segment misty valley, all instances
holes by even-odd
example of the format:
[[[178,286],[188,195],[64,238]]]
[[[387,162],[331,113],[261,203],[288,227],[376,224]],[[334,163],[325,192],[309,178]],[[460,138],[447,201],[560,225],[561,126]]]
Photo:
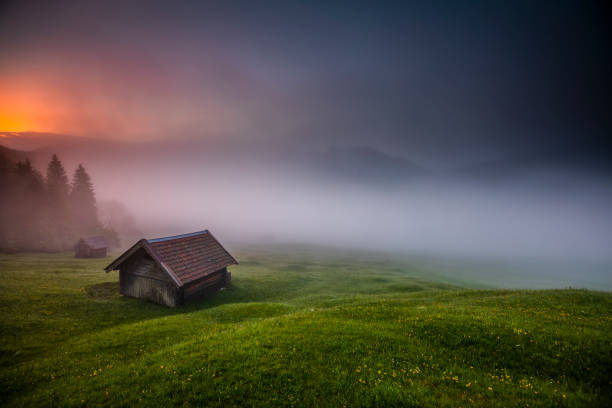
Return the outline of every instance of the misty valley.
[[[70,184],[61,157],[53,154],[44,177],[33,165],[46,150],[22,151],[3,147],[2,190],[12,194],[4,200],[0,265],[3,405],[11,406],[152,406],[184,404],[192,406],[501,406],[605,406],[611,396],[609,382],[612,297],[609,260],[594,236],[591,251],[584,252],[583,236],[563,238],[553,247],[525,235],[531,244],[508,245],[517,237],[492,238],[487,247],[478,235],[490,222],[497,230],[518,231],[487,215],[487,206],[503,202],[484,198],[498,188],[481,184],[469,196],[479,195],[483,211],[468,218],[480,224],[462,230],[457,215],[443,215],[455,205],[466,210],[465,196],[452,189],[438,190],[440,179],[429,174],[410,177],[405,183],[416,196],[410,205],[404,185],[383,186],[344,180],[344,191],[338,194],[339,177],[332,188],[321,179],[315,185],[327,192],[312,194],[313,176],[290,189],[280,179],[277,187],[262,184],[245,186],[247,193],[225,209],[213,202],[201,215],[187,213],[201,193],[177,192],[172,179],[195,177],[194,168],[169,178],[131,162],[131,182],[118,195],[123,200],[98,200],[98,191],[118,186],[95,165],[110,160],[103,149],[83,165],[67,153],[69,167],[78,166]],[[200,240],[209,230],[162,238],[152,238],[205,223],[222,231],[226,247]],[[196,292],[181,283],[176,292],[171,279],[187,279],[196,268],[220,269],[225,278],[188,278],[209,290]],[[207,187],[202,198],[230,196],[236,192],[211,182],[220,172],[203,171],[193,185]],[[146,183],[145,173],[156,180],[154,195],[163,200],[156,215],[154,203],[143,212],[138,182]],[[558,213],[543,221],[535,202],[514,212],[551,225]],[[294,222],[259,194],[286,201],[288,193]],[[410,220],[411,232],[393,226],[402,209],[417,216]],[[79,255],[80,245],[93,250],[102,241],[104,252]],[[565,208],[566,226],[577,222],[570,206]],[[457,242],[432,234],[432,228],[447,231]],[[572,243],[572,252],[558,253],[559,242]],[[237,223],[246,213],[261,224]],[[192,164],[183,161],[168,167],[177,171]],[[232,258],[220,264],[220,251]],[[132,258],[144,257],[134,270]],[[383,194],[386,201],[365,197]],[[470,233],[479,245],[469,246]]]
[[[0,407],[210,407],[605,408],[612,407],[612,25],[612,9],[606,1],[547,0],[375,1],[231,0],[0,0]]]

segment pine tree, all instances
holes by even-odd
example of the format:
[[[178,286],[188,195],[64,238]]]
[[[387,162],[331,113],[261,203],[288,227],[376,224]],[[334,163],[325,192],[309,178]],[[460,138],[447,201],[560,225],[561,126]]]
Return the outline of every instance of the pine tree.
[[[47,168],[47,173],[46,178],[47,188],[53,200],[60,200],[65,201],[68,195],[69,189],[68,178],[65,170],[61,162],[56,154],[54,154]]]
[[[45,196],[42,178],[39,172],[33,168],[28,158],[23,162],[18,162],[15,167],[15,184],[12,196],[13,200],[12,220],[9,225],[12,226],[12,236],[17,247],[22,250],[40,250],[44,237],[44,224],[42,208]]]
[[[9,160],[0,149],[0,251],[7,251],[11,249],[11,236],[12,230],[10,229],[12,219],[11,214],[13,207],[13,200],[12,198],[14,185],[11,172],[12,169],[10,160]]]
[[[18,162],[16,165],[16,174],[19,179],[19,183],[29,192],[37,194],[41,194],[44,189],[42,177],[38,171],[34,169],[29,159],[27,157],[24,162]]]
[[[72,189],[70,195],[70,207],[72,211],[72,219],[75,224],[76,229],[80,232],[85,233],[92,233],[99,229],[100,225],[98,219],[96,205],[95,195],[91,179],[82,164],[79,165],[74,174],[72,182]]]
[[[49,250],[67,250],[73,245],[77,235],[71,223],[68,205],[68,196],[70,188],[65,170],[59,158],[54,154],[47,168],[46,180],[46,184],[48,195],[49,218],[51,231],[49,241]]]

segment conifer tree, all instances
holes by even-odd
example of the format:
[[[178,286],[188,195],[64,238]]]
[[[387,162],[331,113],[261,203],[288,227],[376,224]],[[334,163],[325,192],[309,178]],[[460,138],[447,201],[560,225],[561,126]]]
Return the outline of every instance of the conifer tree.
[[[44,225],[42,206],[45,196],[42,178],[39,172],[33,168],[28,158],[23,162],[18,162],[15,167],[15,183],[12,194],[13,204],[12,218],[10,224],[12,235],[15,241],[17,247],[23,250],[35,250],[39,248],[44,238],[43,234]]]
[[[75,224],[76,229],[80,232],[85,233],[93,233],[100,227],[97,214],[95,195],[91,179],[82,164],[79,165],[74,174],[72,182],[72,187],[70,195],[70,207],[72,211],[72,219]]]
[[[12,232],[10,229],[11,215],[11,211],[13,207],[13,200],[11,199],[13,187],[11,168],[11,162],[0,149],[0,251],[5,251],[10,250],[11,245],[10,242]]]
[[[58,157],[54,154],[47,168],[46,181],[46,185],[48,193],[48,204],[51,227],[53,231],[50,236],[49,243],[51,250],[66,250],[71,248],[76,237],[76,233],[71,224],[70,215],[68,205],[68,194],[70,189],[67,176],[64,168]]]
[[[42,177],[38,171],[34,169],[29,159],[27,157],[24,162],[18,162],[16,165],[16,174],[19,180],[17,181],[28,191],[37,194],[41,194],[44,189]]]
[[[66,200],[69,190],[68,178],[65,170],[61,162],[56,154],[53,154],[52,159],[48,165],[46,177],[47,188],[53,200],[59,200],[57,199]]]

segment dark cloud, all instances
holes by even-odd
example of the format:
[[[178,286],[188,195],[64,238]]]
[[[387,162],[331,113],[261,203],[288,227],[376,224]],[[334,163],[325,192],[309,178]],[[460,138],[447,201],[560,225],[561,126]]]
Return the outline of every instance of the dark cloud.
[[[14,2],[4,6],[0,19],[1,73],[22,69],[51,69],[66,76],[79,90],[79,110],[102,117],[109,126],[101,130],[97,120],[92,133],[110,133],[127,138],[158,131],[156,137],[208,137],[212,134],[244,140],[268,139],[312,147],[362,144],[440,166],[507,157],[572,151],[579,147],[584,154],[610,152],[611,100],[610,14],[602,2],[449,2],[388,4],[307,2],[141,2]],[[129,129],[131,123],[144,129]],[[90,123],[82,118],[74,123]]]

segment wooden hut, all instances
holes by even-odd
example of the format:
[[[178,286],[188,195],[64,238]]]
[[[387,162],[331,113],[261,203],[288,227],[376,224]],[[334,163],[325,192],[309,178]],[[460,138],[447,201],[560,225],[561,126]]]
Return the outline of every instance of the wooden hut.
[[[238,263],[209,231],[205,231],[154,239],[142,239],[105,268],[106,272],[119,269],[120,293],[127,296],[145,299],[164,305],[172,307],[209,294],[229,284],[232,276],[226,267]]]
[[[106,238],[103,236],[93,236],[89,237],[81,238],[75,245],[75,258],[95,258],[106,257],[107,253],[108,245]]]

